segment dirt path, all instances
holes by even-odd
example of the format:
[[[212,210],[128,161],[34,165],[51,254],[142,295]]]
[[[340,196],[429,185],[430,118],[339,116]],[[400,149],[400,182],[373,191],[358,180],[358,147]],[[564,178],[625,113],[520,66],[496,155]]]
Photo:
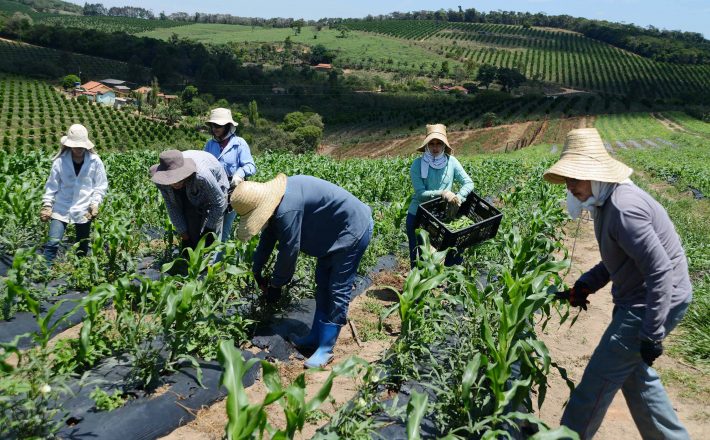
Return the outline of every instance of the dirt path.
[[[549,348],[552,359],[566,369],[571,379],[578,384],[590,356],[610,321],[613,307],[609,285],[590,298],[589,310],[581,313],[573,328],[566,324],[560,327],[551,323],[544,332],[538,327],[539,336]],[[657,367],[681,421],[685,424],[692,438],[705,438],[710,430],[710,410],[707,406],[709,377],[664,354],[657,362]],[[595,439],[615,440],[619,439],[630,440],[641,438],[628,410],[622,394],[618,393],[609,410]],[[599,252],[591,221],[583,222],[580,226],[572,268],[566,279],[567,284],[572,284],[584,272],[599,262]],[[549,378],[551,385],[542,409],[538,415],[551,426],[558,426],[563,410],[563,406],[569,398],[569,389],[554,368]],[[678,382],[666,383],[666,377],[682,377],[689,374],[700,382],[700,391],[691,389],[691,384],[684,385]],[[568,249],[572,250],[577,223],[570,224],[566,241]]]
[[[374,288],[356,298],[350,305],[349,319],[355,323],[362,346],[358,346],[350,330],[346,325],[342,330],[336,346],[334,363],[338,363],[354,355],[370,362],[380,359],[383,353],[392,343],[399,328],[398,320],[393,315],[385,321],[385,332],[377,332],[376,328],[379,310],[390,305],[398,299],[394,294]],[[196,419],[166,436],[161,440],[222,440],[227,421],[226,410],[226,399],[198,412]],[[322,415],[311,421],[307,421],[303,431],[294,438],[299,439],[311,439],[316,430],[328,422],[330,416],[353,397],[361,382],[361,377],[353,378],[336,378],[331,393],[331,398],[321,406]],[[293,360],[287,364],[278,364],[282,385],[290,384],[299,374],[303,373],[303,361]],[[307,390],[307,399],[316,393],[328,376],[329,371],[306,374]],[[282,409],[277,403],[266,408],[270,425],[281,428],[287,425]],[[262,401],[268,391],[260,379],[246,390],[251,403]],[[388,285],[400,287],[404,279],[394,274],[380,274],[373,285]]]
[[[688,133],[688,131],[684,127],[669,119],[659,113],[651,113],[651,116],[659,122],[666,128],[672,131]]]

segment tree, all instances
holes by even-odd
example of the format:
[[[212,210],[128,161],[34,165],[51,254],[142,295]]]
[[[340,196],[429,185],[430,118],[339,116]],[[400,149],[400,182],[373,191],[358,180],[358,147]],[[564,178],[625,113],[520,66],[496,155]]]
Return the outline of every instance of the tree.
[[[29,15],[19,12],[15,12],[6,22],[4,28],[5,32],[12,34],[16,36],[22,36],[23,32],[31,28],[33,24],[33,20]]]
[[[495,66],[484,64],[479,69],[476,79],[480,84],[488,89],[489,85],[496,79],[497,73],[497,69]]]
[[[248,114],[247,112],[249,122],[252,126],[256,127],[258,123],[259,117],[257,102],[253,100],[249,103],[248,108]]]
[[[526,77],[516,69],[512,68],[499,68],[498,71],[497,78],[498,82],[502,85],[504,91],[508,91],[509,92],[518,87],[526,81]]]
[[[182,115],[179,103],[171,102],[167,104],[159,104],[156,109],[156,115],[160,118],[166,121],[167,125],[173,125],[181,119]]]
[[[184,105],[185,104],[189,104],[195,98],[199,95],[198,89],[195,86],[191,85],[187,85],[181,94],[181,99]]]
[[[148,92],[146,101],[152,109],[154,115],[159,100],[158,95],[160,91],[158,80],[156,77],[154,77],[151,86],[151,90]]]
[[[67,90],[74,87],[75,83],[79,83],[81,82],[80,78],[77,75],[71,74],[65,76],[62,80],[62,87],[66,90]]]
[[[316,150],[322,138],[323,133],[323,129],[312,125],[307,125],[302,127],[297,128],[291,135],[292,141],[295,147],[295,152],[301,153],[303,152]]]
[[[310,54],[309,61],[311,65],[314,65],[322,63],[331,63],[334,58],[334,54],[321,44],[318,44],[313,47]]]

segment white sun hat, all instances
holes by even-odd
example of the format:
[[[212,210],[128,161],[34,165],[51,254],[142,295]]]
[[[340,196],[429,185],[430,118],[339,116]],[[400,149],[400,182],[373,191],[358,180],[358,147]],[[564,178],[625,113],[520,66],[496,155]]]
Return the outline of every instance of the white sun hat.
[[[598,132],[594,127],[570,130],[567,135],[564,147],[559,160],[543,174],[544,179],[553,184],[565,184],[565,178],[603,182],[616,183],[624,181],[633,173],[632,169],[621,162],[614,159],[608,153]]]
[[[232,114],[230,109],[224,108],[216,108],[211,111],[206,125],[214,124],[219,125],[224,125],[231,124],[235,127],[239,124],[233,120]]]
[[[237,236],[240,241],[247,241],[262,230],[281,202],[286,189],[287,179],[285,174],[280,173],[273,179],[264,183],[245,181],[239,184],[232,193],[229,203],[240,217],[237,229]]]
[[[88,130],[82,124],[74,124],[69,127],[66,135],[61,138],[60,142],[62,146],[74,148],[83,148],[89,150],[94,149],[94,144],[88,139]]]

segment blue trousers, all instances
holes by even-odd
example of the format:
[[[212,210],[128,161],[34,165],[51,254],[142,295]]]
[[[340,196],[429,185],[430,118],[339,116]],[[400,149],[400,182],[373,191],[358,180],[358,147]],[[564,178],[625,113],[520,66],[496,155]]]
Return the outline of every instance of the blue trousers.
[[[417,224],[416,219],[416,215],[412,214],[408,214],[406,218],[406,229],[408,240],[410,264],[412,270],[416,265],[416,261],[419,256],[419,246],[423,245],[416,233]],[[445,259],[445,266],[449,267],[455,265],[463,263],[463,256],[458,253],[456,248],[450,248]]]
[[[341,325],[345,325],[354,282],[358,267],[364,253],[371,240],[374,224],[371,219],[368,229],[356,244],[350,248],[326,256],[318,259],[315,271],[316,290],[315,294],[316,304],[316,315],[321,314],[326,322]]]
[[[231,236],[232,232],[232,226],[235,220],[237,214],[235,210],[231,210],[225,213],[223,219],[222,231],[221,240],[222,242],[226,242]]]
[[[65,233],[67,223],[56,219],[51,219],[49,226],[48,240],[44,247],[44,257],[49,266],[56,257],[59,247]],[[76,239],[79,243],[77,255],[84,256],[88,253],[91,221],[84,223],[76,223]]]
[[[579,384],[572,393],[568,404],[562,416],[561,424],[577,432],[582,440],[592,438],[600,426],[606,412],[618,390],[622,391],[634,421],[643,439],[689,439],[688,433],[679,420],[655,370],[647,365],[641,358],[639,332],[641,328],[645,312],[644,308],[627,308],[615,307],[611,322],[594,352]],[[667,320],[666,335],[679,323],[688,308],[689,301],[670,310]]]

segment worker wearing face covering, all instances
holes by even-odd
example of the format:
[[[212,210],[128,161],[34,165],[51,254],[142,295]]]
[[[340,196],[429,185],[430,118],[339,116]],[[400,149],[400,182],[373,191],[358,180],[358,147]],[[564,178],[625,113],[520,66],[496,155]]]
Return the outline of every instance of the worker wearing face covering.
[[[427,131],[427,136],[417,151],[422,152],[422,156],[415,159],[410,169],[410,176],[414,191],[406,219],[406,229],[408,238],[410,262],[412,268],[415,267],[418,256],[418,249],[421,244],[418,239],[416,233],[417,224],[416,219],[417,210],[420,204],[441,196],[454,209],[458,208],[473,189],[473,182],[460,163],[453,155],[453,150],[450,145],[447,137],[446,126],[442,124],[426,125]],[[462,258],[455,249],[451,249],[447,255],[445,262],[447,266],[462,263]],[[454,182],[458,183],[460,187],[457,193],[452,192]]]
[[[679,237],[665,209],[654,199],[630,180],[632,169],[609,156],[596,128],[570,130],[560,160],[543,174],[546,181],[556,184],[566,184],[568,191],[568,211],[576,219],[584,209],[591,213],[601,258],[600,262],[581,276],[570,289],[557,295],[571,304],[586,310],[589,297],[610,282],[614,308],[610,323],[591,357],[580,382],[572,393],[560,423],[577,432],[581,439],[589,439],[595,435],[615,395],[620,389],[643,439],[689,439],[688,433],[680,421],[652,364],[663,352],[663,341],[683,318],[693,297],[686,256]]]
[[[256,173],[257,169],[250,151],[250,147],[245,140],[235,134],[238,123],[233,120],[231,110],[224,108],[215,108],[210,113],[207,125],[213,138],[206,142],[204,150],[214,156],[222,165],[230,183],[230,194],[239,183]],[[237,214],[234,210],[229,209],[224,213],[221,241],[224,242],[231,237],[232,226]]]

